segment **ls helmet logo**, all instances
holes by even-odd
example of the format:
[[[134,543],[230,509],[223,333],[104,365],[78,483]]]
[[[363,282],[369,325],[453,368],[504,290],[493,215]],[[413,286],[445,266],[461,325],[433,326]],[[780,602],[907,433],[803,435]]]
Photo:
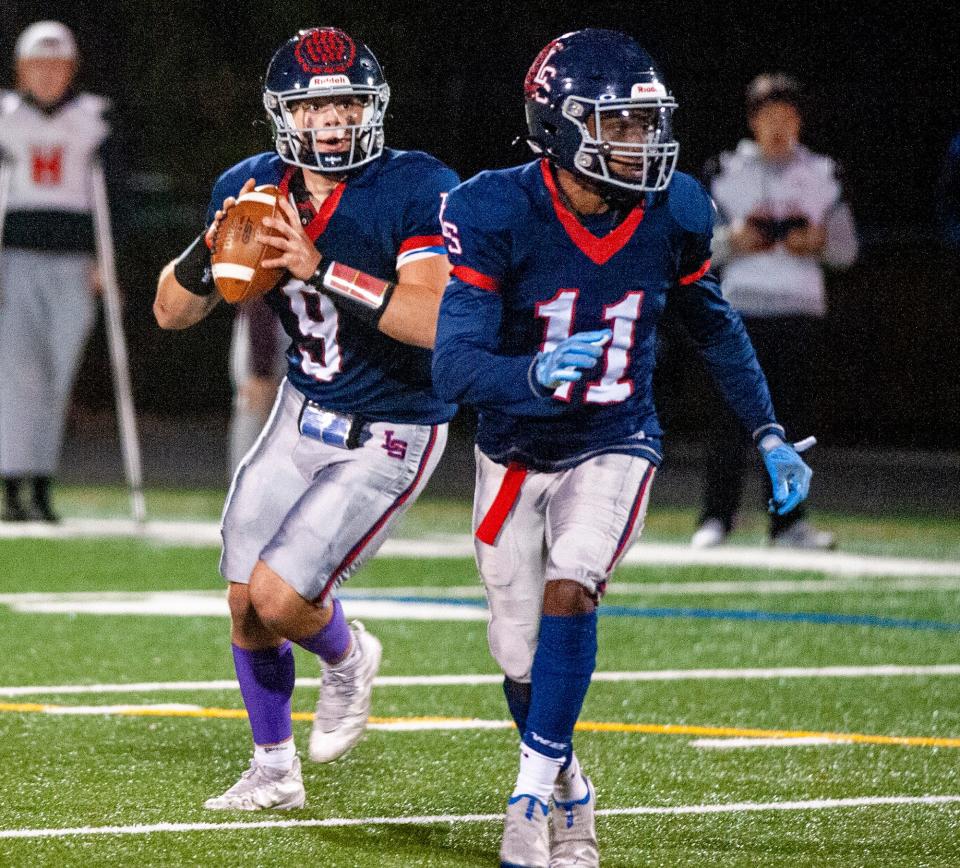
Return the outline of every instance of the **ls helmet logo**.
[[[525,98],[534,100],[545,105],[549,103],[552,86],[552,81],[556,75],[556,68],[548,64],[552,57],[564,47],[561,41],[555,40],[542,50],[529,70],[524,83]]]
[[[304,71],[314,75],[326,75],[345,72],[352,64],[356,56],[356,47],[353,41],[346,33],[332,28],[326,29],[315,29],[303,34],[295,48],[295,56]]]

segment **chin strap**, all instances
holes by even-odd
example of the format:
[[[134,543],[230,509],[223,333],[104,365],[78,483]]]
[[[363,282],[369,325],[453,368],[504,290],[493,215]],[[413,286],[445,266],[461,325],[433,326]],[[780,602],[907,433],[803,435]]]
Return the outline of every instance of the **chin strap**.
[[[646,192],[633,192],[623,189],[614,188],[598,183],[596,187],[598,193],[611,210],[624,214],[628,214],[641,204],[646,204]]]

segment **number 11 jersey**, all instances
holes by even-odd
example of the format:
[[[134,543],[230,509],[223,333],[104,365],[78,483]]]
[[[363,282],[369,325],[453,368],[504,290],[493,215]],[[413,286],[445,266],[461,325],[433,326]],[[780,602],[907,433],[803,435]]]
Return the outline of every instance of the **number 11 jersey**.
[[[633,454],[660,463],[662,434],[653,402],[652,388],[657,324],[668,304],[675,309],[701,350],[723,392],[750,432],[775,422],[766,383],[738,315],[724,301],[709,262],[714,209],[708,195],[696,180],[677,171],[663,194],[650,195],[627,208],[585,218],[576,216],[563,200],[550,162],[540,160],[512,169],[481,173],[449,193],[440,218],[453,273],[442,303],[433,366],[435,386],[446,399],[473,404],[479,409],[478,447],[500,464],[516,461],[534,469],[554,472],[606,452]],[[596,367],[579,380],[548,393],[534,381],[533,357],[576,332],[608,328],[613,335]]]

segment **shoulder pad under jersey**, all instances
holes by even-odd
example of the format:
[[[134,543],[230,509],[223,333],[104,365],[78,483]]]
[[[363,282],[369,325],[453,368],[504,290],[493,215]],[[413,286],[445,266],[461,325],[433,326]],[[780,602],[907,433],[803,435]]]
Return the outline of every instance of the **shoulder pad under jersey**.
[[[674,173],[670,183],[668,201],[671,215],[684,230],[697,234],[706,234],[712,226],[714,208],[712,200],[702,184],[690,175],[679,171]]]

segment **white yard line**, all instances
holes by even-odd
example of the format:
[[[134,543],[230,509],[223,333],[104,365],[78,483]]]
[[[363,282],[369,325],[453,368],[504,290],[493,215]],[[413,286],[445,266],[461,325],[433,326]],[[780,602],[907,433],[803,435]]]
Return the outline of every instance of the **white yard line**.
[[[19,612],[67,614],[190,616],[228,616],[225,590],[197,590],[128,592],[33,592],[0,594],[0,604]],[[960,578],[932,577],[928,578],[901,578],[729,581],[689,582],[612,582],[608,588],[608,599],[616,595],[632,595],[640,597],[726,595],[754,596],[773,595],[812,595],[849,592],[888,593],[934,591],[960,591]],[[460,601],[482,600],[484,590],[478,585],[450,586],[361,587],[344,591],[339,595],[350,617],[376,619],[427,620],[487,620],[484,607],[457,605]]]
[[[124,826],[91,826],[64,828],[0,829],[0,838],[56,838],[77,836],[126,835],[146,835],[160,833],[208,832],[276,828],[326,828],[368,826],[399,826],[494,822],[503,820],[503,814],[437,815],[384,817],[269,820],[251,821],[141,824]],[[752,802],[664,806],[647,806],[601,809],[597,811],[598,816],[699,815],[777,811],[815,811],[835,809],[908,805],[927,806],[941,806],[960,803],[960,795],[926,795],[922,796],[880,796],[759,803]]]
[[[654,596],[757,595],[817,595],[825,593],[876,592],[897,592],[960,591],[960,577],[929,577],[864,576],[854,577],[813,579],[729,580],[682,582],[613,581],[607,584],[607,597],[620,594],[645,597]],[[431,585],[397,586],[347,585],[339,594],[342,599],[359,599],[367,597],[418,597],[460,599],[476,599],[485,596],[479,580],[476,584],[443,586]]]
[[[600,671],[591,676],[593,682],[634,682],[728,680],[748,680],[917,677],[952,677],[960,675],[960,664],[934,665],[883,665],[863,666],[751,668],[627,671]],[[230,691],[237,690],[236,680],[117,683],[111,684],[28,685],[0,687],[0,698],[38,695],[73,695],[115,693],[137,694],[159,692]],[[504,677],[498,674],[379,676],[373,681],[376,687],[452,686],[500,685]],[[320,678],[297,678],[298,687],[320,687]]]
[[[761,738],[732,737],[730,738],[700,738],[689,742],[690,746],[705,749],[736,749],[766,747],[784,747],[838,745],[848,745],[852,742],[839,739],[819,737],[795,737]]]
[[[173,703],[162,703],[160,704],[119,705],[85,706],[49,706],[44,709],[44,713],[52,715],[81,716],[116,715],[137,714],[150,711],[161,712],[194,711],[200,710],[201,706],[193,704]]]
[[[0,595],[0,605],[7,605],[14,611],[23,613],[156,616],[216,616],[226,618],[229,614],[225,593],[221,591],[212,592],[170,591],[171,592],[111,593],[84,592],[41,594],[37,593]],[[485,607],[444,602],[362,598],[342,596],[347,617],[369,620],[487,621],[488,615]]]
[[[758,547],[724,546],[709,549],[695,550],[686,545],[649,543],[641,541],[626,554],[623,562],[628,564],[682,566],[727,566],[784,571],[816,571],[848,576],[893,575],[960,577],[960,562],[858,555],[839,552],[816,552]],[[194,546],[219,546],[220,540],[219,525],[213,522],[151,521],[141,526],[129,519],[69,519],[58,525],[39,523],[0,523],[0,538],[32,538],[55,539],[82,538],[136,538],[161,543]],[[397,538],[386,541],[379,554],[383,557],[422,559],[447,557],[462,558],[474,556],[472,538],[466,535],[449,535],[422,539]]]
[[[632,564],[672,566],[725,566],[786,571],[812,571],[848,576],[931,576],[960,577],[960,562],[858,555],[840,552],[811,551],[750,547],[724,546],[708,549],[692,549],[688,546],[647,543],[641,541],[628,552],[623,562]]]

